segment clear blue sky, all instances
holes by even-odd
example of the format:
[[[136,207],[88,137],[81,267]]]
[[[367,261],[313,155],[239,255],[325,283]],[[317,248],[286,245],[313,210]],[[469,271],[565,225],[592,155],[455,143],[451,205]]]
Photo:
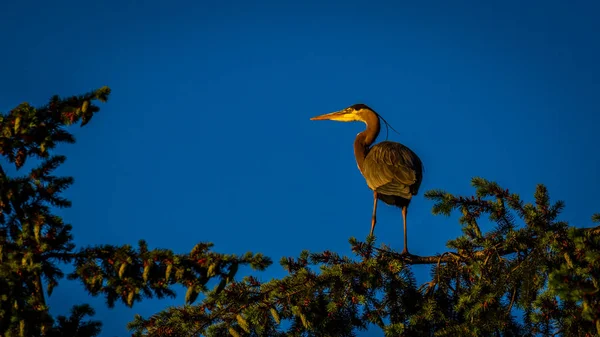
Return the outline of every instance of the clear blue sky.
[[[75,130],[79,143],[62,148],[69,158],[61,173],[75,176],[75,185],[67,193],[74,207],[60,212],[71,225],[78,245],[135,243],[143,238],[153,247],[166,247],[183,253],[202,240],[216,243],[215,251],[226,253],[262,252],[277,261],[282,256],[297,256],[301,250],[349,252],[348,238],[368,235],[373,197],[356,167],[352,150],[353,137],[364,128],[361,123],[311,122],[308,118],[361,102],[372,106],[401,133],[389,136],[418,152],[427,169],[421,192],[438,187],[458,194],[471,194],[470,178],[478,175],[495,181],[531,200],[536,183],[546,183],[553,197],[567,201],[563,218],[579,226],[588,226],[590,215],[600,210],[598,136],[600,97],[599,6],[592,1],[483,1],[368,2],[276,1],[263,2],[125,1],[5,1],[0,4],[0,111],[7,111],[24,100],[41,105],[53,94],[72,95],[107,84],[114,90],[109,102],[87,127]],[[63,314],[75,303],[90,302],[105,325],[103,336],[128,336],[124,326],[137,313],[148,316],[169,305],[183,304],[183,290],[176,300],[150,300],[129,309],[121,304],[108,311],[100,298],[89,299],[76,283],[64,281],[49,300],[53,313]],[[434,254],[445,250],[445,242],[459,234],[457,219],[431,216],[431,203],[420,195],[413,201],[409,213],[409,246],[413,254]],[[402,223],[400,210],[383,205],[378,212],[377,240],[402,250]],[[264,280],[285,275],[277,263],[259,277]],[[425,277],[428,266],[416,270]]]

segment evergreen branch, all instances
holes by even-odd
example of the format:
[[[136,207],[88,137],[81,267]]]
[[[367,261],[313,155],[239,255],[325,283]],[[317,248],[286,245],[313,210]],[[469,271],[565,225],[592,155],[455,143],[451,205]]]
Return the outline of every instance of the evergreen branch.
[[[220,294],[208,293],[200,305],[169,309],[146,320],[138,316],[130,326],[137,336],[149,335],[178,336],[219,336],[227,334],[248,336],[309,335],[318,334],[352,336],[352,331],[364,328],[365,321],[376,324],[388,335],[406,335],[425,336],[434,333],[440,336],[469,335],[523,335],[525,331],[550,334],[557,331],[572,335],[591,331],[596,323],[590,313],[600,309],[598,281],[592,275],[600,274],[600,253],[597,244],[600,226],[592,228],[571,228],[556,219],[565,204],[559,201],[552,205],[546,189],[540,185],[535,191],[535,204],[523,204],[519,197],[483,179],[475,179],[473,183],[478,190],[477,197],[455,197],[449,193],[434,191],[429,195],[438,200],[433,210],[448,215],[453,208],[463,212],[461,222],[465,227],[465,235],[449,242],[448,246],[455,250],[432,256],[402,255],[384,246],[377,248],[373,246],[375,238],[370,236],[364,243],[351,238],[350,242],[358,260],[339,256],[333,252],[311,253],[303,251],[298,258],[282,258],[280,264],[290,273],[285,278],[262,283],[251,277],[229,284]],[[432,264],[432,281],[418,288],[411,275],[410,265]],[[475,221],[485,213],[499,225],[496,229],[483,234]],[[514,307],[524,309],[525,326],[519,325],[512,317]],[[558,298],[571,305],[561,313],[556,309]],[[523,220],[525,226],[517,229],[512,211]],[[285,319],[292,325],[286,330],[279,324]],[[565,258],[575,252],[577,260]],[[348,330],[337,331],[340,325]],[[335,320],[335,326],[326,325]],[[317,266],[321,273],[313,272]],[[420,291],[428,284],[427,291]]]
[[[208,291],[205,286],[212,278],[219,278],[221,282],[216,289],[220,289],[233,280],[239,265],[250,265],[253,269],[262,270],[271,264],[271,260],[259,254],[248,253],[241,257],[210,252],[212,244],[202,243],[196,245],[189,254],[176,254],[169,250],[160,249],[148,250],[146,242],[141,240],[136,251],[130,245],[118,246],[105,245],[85,248],[73,253],[50,253],[42,255],[44,260],[57,259],[73,261],[76,267],[75,271],[68,276],[69,279],[79,279],[91,295],[96,296],[103,293],[109,307],[114,306],[115,301],[120,300],[131,308],[135,301],[141,301],[144,296],[150,298],[154,296],[161,298],[165,296],[174,297],[174,293],[170,287],[176,284],[187,286],[186,302],[193,303],[198,294]]]
[[[68,318],[64,316],[58,316],[54,326],[44,336],[51,337],[74,336],[80,336],[93,337],[99,335],[101,331],[102,323],[99,321],[94,321],[90,320],[84,322],[83,319],[87,316],[91,317],[95,315],[95,310],[87,304],[74,306],[70,311],[71,315]]]
[[[400,254],[400,253],[378,248],[374,248],[375,250],[392,255],[399,260],[406,264],[411,265],[437,264],[441,262],[447,263],[452,262],[461,261],[465,262],[473,260],[482,260],[490,257],[486,250],[479,250],[470,255],[459,254],[455,252],[447,251],[435,256],[421,256],[412,254],[404,255]],[[593,235],[597,235],[600,234],[600,226],[589,228],[583,228],[582,231],[587,232]],[[499,256],[504,256],[516,253],[518,250],[499,249],[497,252]]]
[[[50,175],[66,158],[51,152],[59,143],[75,143],[75,138],[65,128],[81,119],[84,126],[99,109],[93,102],[97,100],[105,103],[111,91],[107,86],[85,94],[64,99],[54,96],[47,105],[35,108],[28,103],[22,103],[7,114],[0,114],[0,154],[19,171],[31,157],[42,159],[42,163],[27,175],[20,177],[9,177],[0,165],[0,280],[0,335],[12,336],[47,335],[52,333],[52,319],[49,314],[43,290],[43,278],[47,281],[49,296],[62,274],[55,264],[43,259],[43,254],[69,254],[74,247],[70,231],[72,226],[63,223],[61,218],[51,213],[51,207],[69,207],[72,203],[59,195],[74,182],[72,177],[58,177]]]
[[[81,126],[87,124],[99,109],[92,101],[106,102],[111,91],[107,86],[79,96],[74,96],[63,99],[57,96],[53,96],[48,104],[36,109],[28,103],[23,103],[13,109],[6,115],[0,115],[0,155],[4,155],[10,163],[14,163],[17,169],[21,168],[25,163],[28,157],[35,156],[39,158],[47,158],[50,150],[60,143],[75,143],[73,135],[65,130],[66,127],[81,120]]]

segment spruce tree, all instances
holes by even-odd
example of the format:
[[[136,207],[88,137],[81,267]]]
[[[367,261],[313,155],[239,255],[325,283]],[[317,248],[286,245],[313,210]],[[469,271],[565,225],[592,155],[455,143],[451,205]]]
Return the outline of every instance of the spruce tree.
[[[72,264],[76,269],[67,278],[79,281],[92,296],[103,296],[110,308],[119,300],[130,307],[144,298],[174,296],[173,285],[178,284],[187,287],[186,300],[193,302],[200,292],[208,291],[207,282],[212,279],[218,280],[217,290],[222,289],[231,281],[240,265],[248,265],[261,270],[272,262],[260,254],[247,253],[243,256],[214,253],[211,244],[199,243],[188,254],[178,254],[166,249],[149,249],[144,241],[140,240],[136,249],[129,245],[117,246],[107,244],[76,249],[71,232],[72,226],[53,213],[57,208],[70,207],[71,203],[60,194],[73,183],[73,178],[52,175],[67,157],[54,152],[58,144],[75,142],[75,137],[67,130],[77,122],[81,126],[88,124],[100,109],[94,102],[106,102],[110,93],[108,86],[81,95],[64,98],[53,96],[46,105],[36,108],[28,103],[22,103],[8,113],[0,115],[0,154],[3,158],[0,168],[0,336],[97,336],[100,328],[99,321],[82,322],[83,317],[94,315],[93,309],[86,305],[74,306],[69,318],[61,316],[56,322],[50,314],[46,299],[65,275],[58,267],[59,262]],[[13,166],[14,175],[9,174],[8,165]]]
[[[197,304],[167,309],[148,318],[137,317],[129,326],[139,336],[352,336],[374,324],[388,336],[600,336],[600,227],[577,228],[557,219],[565,204],[560,201],[551,203],[548,191],[543,185],[538,185],[532,202],[526,203],[518,196],[485,179],[476,178],[471,181],[476,193],[472,196],[456,196],[440,190],[426,192],[426,197],[434,201],[433,213],[447,215],[459,211],[463,235],[447,242],[448,251],[434,256],[404,256],[384,245],[376,246],[374,237],[370,237],[364,242],[351,238],[350,243],[355,256],[341,256],[332,251],[314,252],[303,251],[297,258],[282,258],[280,264],[289,272],[287,276],[261,283],[251,275],[232,282],[221,292],[211,292]],[[431,264],[431,279],[423,284],[417,284],[411,268],[418,264]],[[486,217],[495,225],[487,231],[482,230],[480,224]],[[600,223],[600,215],[594,215],[592,220]]]

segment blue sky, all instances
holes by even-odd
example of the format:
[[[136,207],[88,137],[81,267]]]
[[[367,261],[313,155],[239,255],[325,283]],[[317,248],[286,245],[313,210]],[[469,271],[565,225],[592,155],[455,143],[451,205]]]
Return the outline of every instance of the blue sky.
[[[60,172],[75,176],[75,185],[65,194],[73,200],[73,208],[59,212],[73,226],[77,245],[137,243],[143,237],[151,247],[163,247],[186,253],[199,241],[214,241],[216,251],[227,253],[261,252],[278,261],[281,256],[297,256],[303,249],[349,253],[348,237],[364,238],[369,232],[373,197],[356,167],[352,150],[353,137],[365,127],[359,123],[312,122],[308,118],[361,102],[372,106],[401,133],[388,136],[414,149],[427,167],[421,191],[440,188],[459,194],[471,194],[470,177],[479,176],[494,180],[531,201],[536,183],[546,183],[552,196],[567,202],[563,218],[578,226],[588,226],[591,213],[600,211],[598,142],[600,73],[598,4],[591,1],[475,1],[375,2],[264,1],[259,2],[150,1],[103,1],[3,2],[0,6],[0,111],[6,111],[24,101],[42,105],[52,94],[72,95],[105,85],[114,89],[109,102],[86,128],[74,129],[79,143],[61,148],[69,159]],[[64,281],[49,300],[53,313],[64,314],[75,303],[90,302],[105,325],[103,336],[128,336],[124,326],[135,314],[150,315],[169,305],[183,304],[183,290],[176,300],[149,300],[129,309],[121,304],[109,311],[101,298],[89,298],[78,284]],[[461,233],[456,218],[434,217],[422,193],[412,202],[409,213],[409,246],[413,254],[427,255],[445,251],[445,242]],[[399,208],[378,207],[377,241],[402,250],[402,220]],[[277,263],[259,277],[264,280],[285,275]],[[429,267],[415,269],[423,277]]]

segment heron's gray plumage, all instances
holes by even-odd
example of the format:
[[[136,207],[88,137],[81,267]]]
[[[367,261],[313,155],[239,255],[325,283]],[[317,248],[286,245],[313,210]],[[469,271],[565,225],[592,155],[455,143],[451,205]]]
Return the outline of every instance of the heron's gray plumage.
[[[422,179],[423,166],[419,157],[409,148],[399,143],[387,141],[383,141],[371,147],[365,157],[363,164],[364,168],[362,173],[369,187],[380,195],[379,199],[388,204],[400,206],[409,203],[413,196],[418,193]],[[399,200],[393,197],[399,197],[407,200]]]

